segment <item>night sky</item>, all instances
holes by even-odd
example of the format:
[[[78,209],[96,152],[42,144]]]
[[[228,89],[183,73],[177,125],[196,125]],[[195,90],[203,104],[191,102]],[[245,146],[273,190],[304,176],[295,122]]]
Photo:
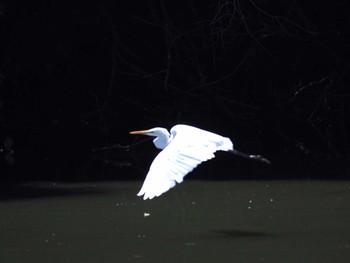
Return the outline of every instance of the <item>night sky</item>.
[[[180,122],[212,131],[231,138],[238,150],[254,154],[261,154],[272,161],[270,166],[219,153],[216,159],[197,168],[191,178],[214,179],[330,179],[348,178],[350,171],[349,137],[350,75],[350,4],[346,1],[268,1],[264,0],[202,1],[114,1],[110,0],[80,1],[21,1],[9,0],[0,2],[0,176],[2,181],[59,180],[122,180],[143,178],[157,152],[151,141],[140,143],[143,138],[129,135],[129,131],[159,126],[169,128]]]

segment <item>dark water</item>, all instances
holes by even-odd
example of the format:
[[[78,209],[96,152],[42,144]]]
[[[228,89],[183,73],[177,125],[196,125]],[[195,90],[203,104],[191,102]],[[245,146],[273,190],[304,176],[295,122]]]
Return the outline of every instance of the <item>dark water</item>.
[[[350,181],[231,181],[223,182],[201,181],[187,181],[171,191],[157,199],[145,201],[135,196],[142,182],[120,182],[72,184],[37,183],[1,189],[0,204],[0,262],[249,262],[350,262]]]

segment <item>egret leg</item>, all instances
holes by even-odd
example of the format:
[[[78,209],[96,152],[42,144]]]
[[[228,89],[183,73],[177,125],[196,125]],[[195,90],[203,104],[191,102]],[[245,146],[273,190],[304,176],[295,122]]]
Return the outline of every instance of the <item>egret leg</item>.
[[[231,150],[229,152],[236,155],[244,158],[251,159],[263,162],[267,164],[271,164],[271,162],[267,159],[263,157],[260,155],[253,155],[244,153],[239,151],[235,149]]]

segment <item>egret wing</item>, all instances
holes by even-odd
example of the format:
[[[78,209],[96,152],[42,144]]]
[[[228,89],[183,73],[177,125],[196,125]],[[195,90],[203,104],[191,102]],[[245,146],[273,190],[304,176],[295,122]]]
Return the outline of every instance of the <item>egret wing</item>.
[[[150,199],[156,196],[159,196],[177,184],[182,182],[184,177],[201,163],[215,157],[214,152],[222,149],[217,145],[220,145],[219,139],[229,140],[226,138],[216,135],[215,140],[211,140],[202,136],[198,136],[195,133],[191,134],[177,134],[170,144],[161,152],[157,156],[152,163],[143,185],[137,196],[143,196],[143,200]]]

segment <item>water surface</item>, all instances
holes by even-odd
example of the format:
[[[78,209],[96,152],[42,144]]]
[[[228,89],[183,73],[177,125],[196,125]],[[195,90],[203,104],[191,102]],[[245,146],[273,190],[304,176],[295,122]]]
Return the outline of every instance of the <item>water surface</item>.
[[[194,181],[188,180],[159,198],[145,201],[136,196],[142,182],[120,182],[80,183],[68,184],[47,182],[26,184],[14,187],[2,187],[0,197],[0,262],[246,262],[349,262],[350,255],[350,181]]]

